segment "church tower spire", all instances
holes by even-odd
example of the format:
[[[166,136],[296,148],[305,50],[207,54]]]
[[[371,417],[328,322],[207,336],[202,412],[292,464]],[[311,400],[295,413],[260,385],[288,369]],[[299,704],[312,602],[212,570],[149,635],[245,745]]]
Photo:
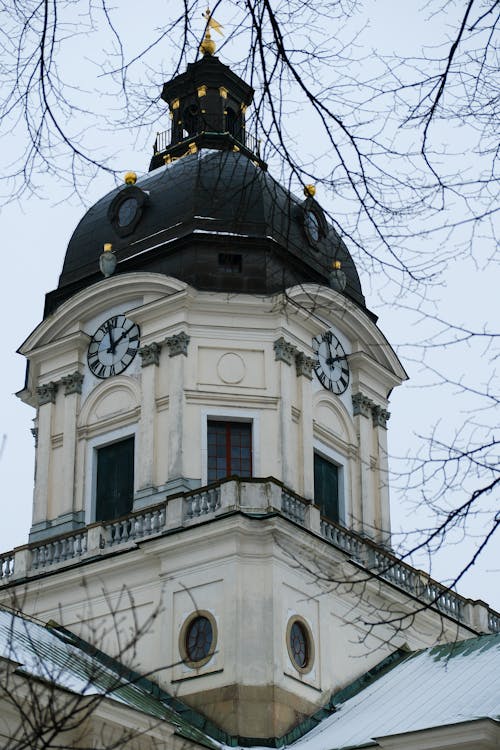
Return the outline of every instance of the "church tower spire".
[[[210,35],[210,28],[220,31],[220,26],[207,11],[204,15],[207,20],[205,35],[200,47],[203,57],[198,61],[188,64],[186,71],[164,84],[160,97],[168,104],[171,123],[169,129],[158,133],[154,145],[154,153],[149,167],[150,171],[203,148],[241,152],[262,167],[267,168],[259,154],[259,142],[246,131],[246,112],[253,99],[254,89],[214,56],[215,44]]]

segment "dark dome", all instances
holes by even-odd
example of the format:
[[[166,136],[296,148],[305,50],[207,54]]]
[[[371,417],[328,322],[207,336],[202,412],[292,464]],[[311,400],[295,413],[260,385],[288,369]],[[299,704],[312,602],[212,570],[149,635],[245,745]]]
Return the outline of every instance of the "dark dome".
[[[78,291],[102,279],[99,269],[99,257],[105,243],[112,243],[118,262],[115,273],[142,271],[158,272],[178,278],[201,290],[272,294],[299,283],[312,282],[328,285],[333,260],[340,260],[347,279],[344,294],[366,310],[357,271],[345,245],[327,222],[318,203],[312,198],[300,201],[271,177],[259,163],[236,151],[206,149],[185,156],[166,166],[155,169],[133,185],[124,185],[105,196],[88,211],[78,225],[69,243],[58,288],[46,296],[46,315]]]

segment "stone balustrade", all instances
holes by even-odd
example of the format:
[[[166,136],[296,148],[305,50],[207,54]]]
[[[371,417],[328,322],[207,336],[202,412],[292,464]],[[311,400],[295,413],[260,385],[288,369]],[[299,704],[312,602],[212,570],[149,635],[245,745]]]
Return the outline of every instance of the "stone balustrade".
[[[67,534],[40,543],[24,546],[0,555],[0,586],[58,566],[91,559],[97,555],[105,555],[107,550],[123,544],[130,544],[186,526],[192,526],[219,515],[242,511],[248,515],[257,514],[261,517],[264,513],[280,514],[297,524],[320,536],[366,570],[456,620],[481,632],[500,632],[500,614],[488,608],[484,603],[467,600],[432,579],[424,572],[416,569],[373,542],[337,524],[320,517],[318,509],[307,500],[297,495],[273,479],[240,480],[232,478],[208,487],[166,498],[162,503],[136,512],[112,522],[91,524],[80,531]]]

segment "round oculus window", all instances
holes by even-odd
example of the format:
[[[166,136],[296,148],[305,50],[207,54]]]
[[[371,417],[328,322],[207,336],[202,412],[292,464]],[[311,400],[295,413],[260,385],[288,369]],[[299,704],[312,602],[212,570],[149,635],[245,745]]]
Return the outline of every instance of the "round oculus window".
[[[311,631],[304,619],[298,616],[294,616],[289,620],[287,628],[287,647],[289,655],[293,665],[298,672],[305,674],[311,670],[314,662],[314,645]]]
[[[303,669],[307,666],[308,660],[308,642],[307,635],[303,626],[299,621],[295,621],[292,625],[290,632],[290,650],[295,663],[299,668]]]
[[[139,207],[137,199],[134,197],[128,197],[119,206],[117,212],[117,222],[120,227],[126,227],[134,221]]]
[[[184,657],[187,661],[196,664],[206,663],[213,652],[214,640],[214,628],[210,618],[204,615],[198,615],[190,619],[184,629],[183,645]]]
[[[305,225],[306,231],[310,239],[314,242],[318,242],[320,235],[320,223],[318,218],[315,212],[311,210],[307,210],[305,213]]]

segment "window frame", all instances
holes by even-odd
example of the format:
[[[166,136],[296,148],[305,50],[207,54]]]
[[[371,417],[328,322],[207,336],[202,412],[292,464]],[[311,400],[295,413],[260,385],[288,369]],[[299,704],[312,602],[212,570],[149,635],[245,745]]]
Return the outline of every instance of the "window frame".
[[[208,422],[216,421],[225,422],[243,422],[251,424],[251,449],[252,453],[251,458],[252,471],[250,479],[260,475],[260,416],[258,412],[252,410],[236,409],[221,409],[214,408],[203,410],[201,414],[201,432],[202,440],[201,444],[202,462],[202,472],[201,483],[204,487],[208,482]]]
[[[317,440],[313,440],[313,454],[312,458],[313,464],[313,475],[314,473],[314,455],[316,454],[338,468],[338,523],[344,526],[346,525],[347,511],[347,502],[348,494],[347,481],[346,458],[335,450],[321,442]]]
[[[131,437],[134,437],[134,479],[133,498],[135,499],[138,458],[138,430],[137,425],[131,426],[129,425],[104,434],[97,435],[87,441],[85,461],[85,486],[84,493],[85,523],[90,524],[96,522],[97,476],[98,450]]]

